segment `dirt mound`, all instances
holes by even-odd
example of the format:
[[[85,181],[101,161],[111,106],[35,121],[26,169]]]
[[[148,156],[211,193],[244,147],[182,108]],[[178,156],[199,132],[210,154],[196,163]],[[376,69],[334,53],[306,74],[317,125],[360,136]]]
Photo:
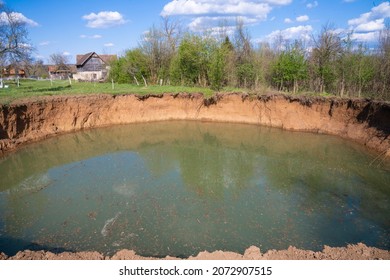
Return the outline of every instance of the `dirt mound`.
[[[390,251],[383,250],[366,246],[365,244],[360,243],[355,245],[349,245],[346,247],[331,247],[325,246],[323,251],[317,252],[306,250],[301,250],[291,246],[286,250],[271,250],[263,254],[261,253],[259,248],[252,246],[246,250],[243,255],[237,253],[220,251],[210,252],[201,252],[196,256],[188,258],[190,260],[373,260],[377,259],[386,260],[390,260]],[[73,253],[67,252],[56,254],[51,252],[41,251],[33,251],[27,250],[19,252],[14,256],[8,258],[5,254],[0,254],[0,260],[89,260],[157,260],[157,258],[152,258],[139,256],[133,250],[121,250],[111,257],[102,254],[97,252],[79,252]],[[168,257],[163,258],[166,260],[173,260],[178,258]]]

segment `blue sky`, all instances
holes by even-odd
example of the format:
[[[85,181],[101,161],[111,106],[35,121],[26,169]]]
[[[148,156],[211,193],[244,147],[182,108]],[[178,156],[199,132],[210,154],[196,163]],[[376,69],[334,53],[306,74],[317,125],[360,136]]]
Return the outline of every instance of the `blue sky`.
[[[32,44],[36,49],[34,56],[43,60],[46,64],[51,53],[61,53],[69,55],[70,62],[75,62],[75,55],[94,51],[100,53],[121,55],[126,49],[137,47],[143,34],[153,25],[159,26],[162,16],[168,16],[181,22],[184,28],[195,32],[216,31],[223,21],[228,31],[233,29],[234,22],[239,17],[244,21],[251,35],[253,42],[267,41],[271,42],[276,36],[281,34],[285,39],[305,39],[309,40],[312,34],[317,34],[323,25],[330,23],[339,31],[354,30],[354,40],[374,44],[379,32],[390,19],[390,1],[368,0],[188,0],[154,0],[150,1],[120,0],[72,0],[60,1],[38,0],[3,0],[7,6],[17,13],[20,18],[28,24],[29,36]]]

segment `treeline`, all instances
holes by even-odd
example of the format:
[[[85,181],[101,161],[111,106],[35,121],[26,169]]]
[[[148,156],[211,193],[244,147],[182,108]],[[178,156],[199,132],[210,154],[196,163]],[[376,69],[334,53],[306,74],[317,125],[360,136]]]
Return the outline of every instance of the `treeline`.
[[[370,49],[365,45],[354,42],[352,34],[344,34],[338,33],[328,25],[324,26],[320,33],[308,42],[298,41],[291,42],[279,37],[272,46],[266,42],[254,45],[248,32],[243,23],[238,21],[233,35],[229,36],[226,28],[220,27],[217,32],[202,35],[180,31],[180,25],[166,17],[159,28],[153,27],[144,35],[138,48],[128,50],[124,55],[111,65],[110,78],[119,83],[161,84],[210,87],[216,90],[227,88],[245,88],[259,91],[271,88],[292,93],[303,92],[326,93],[340,96],[359,97],[372,97],[378,99],[390,99],[390,26],[380,32],[375,49]]]

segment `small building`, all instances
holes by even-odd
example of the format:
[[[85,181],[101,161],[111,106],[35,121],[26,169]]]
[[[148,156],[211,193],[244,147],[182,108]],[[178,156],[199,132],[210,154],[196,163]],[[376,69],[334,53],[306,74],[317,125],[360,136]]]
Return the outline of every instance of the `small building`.
[[[73,75],[73,79],[84,81],[97,81],[106,79],[108,75],[110,67],[110,63],[118,57],[115,55],[99,55],[95,52],[91,52],[84,55],[77,55],[76,59],[76,63],[77,73]]]
[[[26,77],[26,73],[24,69],[16,67],[12,65],[9,66],[4,68],[3,68],[1,72],[1,76],[4,78],[6,78],[13,79],[18,77],[20,78],[24,78]]]
[[[50,78],[55,79],[67,79],[77,72],[76,68],[74,65],[63,64],[59,65],[47,65]]]

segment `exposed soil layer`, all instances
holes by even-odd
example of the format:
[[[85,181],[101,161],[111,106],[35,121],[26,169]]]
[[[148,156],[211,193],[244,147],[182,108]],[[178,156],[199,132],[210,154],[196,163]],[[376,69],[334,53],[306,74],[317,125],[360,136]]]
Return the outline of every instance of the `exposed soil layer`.
[[[211,253],[205,251],[198,254],[197,256],[188,258],[190,260],[390,260],[390,251],[369,247],[361,243],[354,245],[349,245],[346,247],[331,247],[325,246],[322,252],[317,252],[306,250],[301,250],[294,247],[290,247],[286,250],[271,250],[263,254],[261,253],[259,248],[252,246],[245,251],[243,255],[237,253],[231,252],[216,251]],[[0,260],[89,260],[156,260],[156,258],[151,258],[139,256],[133,250],[121,250],[111,257],[103,255],[97,252],[75,252],[77,253],[66,252],[57,254],[45,251],[27,251],[18,252],[14,257],[8,257],[4,254],[0,254]],[[180,260],[170,256],[163,258],[167,260]]]
[[[206,99],[200,94],[172,94],[139,96],[135,95],[120,95],[116,96],[101,94],[101,95],[41,97],[35,99],[19,100],[10,104],[0,105],[0,155],[16,149],[23,144],[44,139],[50,136],[96,127],[143,122],[174,120],[186,120],[209,121],[256,124],[292,130],[331,134],[355,141],[377,151],[382,158],[390,158],[390,103],[380,101],[297,97],[281,95],[270,95],[252,96],[240,94],[222,94]],[[271,250],[263,255],[257,247],[251,247],[242,255],[231,252],[202,252],[188,259],[351,259],[390,259],[390,251],[368,247],[362,243],[341,248],[332,248],[325,246],[322,252],[305,251],[293,247],[279,251]],[[0,253],[0,259],[35,259],[39,260],[54,259],[148,259],[137,255],[134,251],[124,250],[118,252],[110,258],[97,252],[67,252],[56,254],[51,252],[26,250],[9,257]]]
[[[0,154],[15,149],[21,144],[43,139],[49,136],[89,128],[129,123],[172,120],[189,120],[246,123],[270,126],[291,130],[306,131],[336,135],[358,142],[390,157],[390,103],[364,100],[294,97],[282,95],[272,95],[252,96],[240,94],[222,94],[206,99],[200,94],[172,94],[139,96],[135,95],[121,95],[115,96],[102,94],[89,96],[66,96],[46,97],[24,100],[19,100],[7,105],[0,105]]]

